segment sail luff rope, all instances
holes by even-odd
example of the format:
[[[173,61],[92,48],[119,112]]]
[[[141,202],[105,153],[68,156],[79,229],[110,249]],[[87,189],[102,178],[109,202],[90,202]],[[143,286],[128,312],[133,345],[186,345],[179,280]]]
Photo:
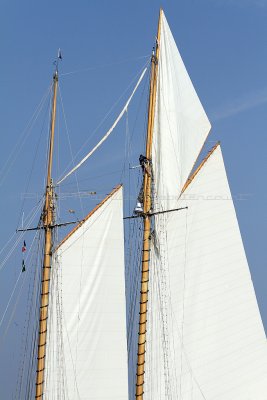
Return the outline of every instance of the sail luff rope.
[[[127,109],[132,99],[142,80],[147,70],[147,66],[143,71],[134,89],[122,110],[111,127],[102,138],[98,143],[81,161],[70,171],[61,179],[57,182],[57,185],[61,184],[63,181],[79,168],[101,145],[108,138],[123,116]]]

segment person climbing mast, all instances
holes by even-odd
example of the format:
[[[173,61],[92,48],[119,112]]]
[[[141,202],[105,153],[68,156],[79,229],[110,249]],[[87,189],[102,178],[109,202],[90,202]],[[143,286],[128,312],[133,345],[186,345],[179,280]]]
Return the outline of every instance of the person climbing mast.
[[[148,174],[150,174],[151,173],[150,168],[150,160],[148,160],[145,156],[141,154],[139,157],[139,162],[142,169],[143,178],[142,183],[137,200],[136,206],[134,210],[134,213],[137,214],[142,214],[144,211],[143,207],[144,199],[144,175],[147,170]]]

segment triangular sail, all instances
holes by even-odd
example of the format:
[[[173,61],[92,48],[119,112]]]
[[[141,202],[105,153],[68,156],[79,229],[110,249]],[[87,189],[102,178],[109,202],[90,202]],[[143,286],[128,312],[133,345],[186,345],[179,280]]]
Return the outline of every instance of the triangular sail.
[[[163,12],[161,10],[161,16],[159,48],[158,73],[156,103],[152,150],[153,154],[152,158],[153,164],[155,183],[155,189],[157,197],[161,199],[158,205],[161,208],[172,207],[173,199],[178,197],[182,188],[190,173],[210,130],[210,124],[208,119],[197,95],[182,60]]]
[[[180,399],[187,400],[203,400],[207,399],[226,400],[265,400],[267,391],[267,352],[266,339],[243,246],[222,157],[220,146],[217,146],[187,187],[175,206],[189,209],[160,215],[156,217],[151,258],[150,293],[146,358],[146,372],[144,400]]]
[[[44,399],[50,400],[75,399],[101,400],[122,399],[127,400],[128,393],[125,294],[124,271],[124,250],[122,200],[122,188],[118,187],[65,239],[56,251],[53,263],[53,283],[50,299],[50,319],[48,339],[46,383]]]

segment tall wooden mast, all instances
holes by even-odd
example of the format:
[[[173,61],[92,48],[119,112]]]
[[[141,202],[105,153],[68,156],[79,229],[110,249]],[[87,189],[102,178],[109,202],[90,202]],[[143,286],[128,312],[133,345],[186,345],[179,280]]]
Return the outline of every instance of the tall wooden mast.
[[[53,98],[51,115],[50,136],[50,140],[48,157],[47,176],[46,185],[45,202],[43,212],[43,224],[45,232],[44,255],[43,262],[40,305],[39,325],[38,350],[36,380],[36,390],[35,399],[42,400],[43,396],[45,369],[46,346],[47,334],[48,306],[49,302],[50,275],[51,271],[52,239],[54,204],[54,193],[52,180],[51,176],[52,168],[53,155],[56,112],[58,81],[58,74],[57,67],[53,77]]]
[[[144,197],[143,241],[142,260],[142,268],[141,279],[140,300],[139,325],[138,347],[137,358],[136,389],[136,393],[135,395],[137,400],[142,400],[144,392],[145,362],[146,341],[147,323],[148,288],[149,282],[149,271],[150,251],[151,247],[150,243],[151,239],[151,216],[148,214],[151,209],[152,203],[152,175],[151,167],[149,167],[144,170]],[[162,9],[160,9],[155,55],[153,52],[151,60],[150,90],[148,112],[147,138],[146,143],[146,156],[147,160],[151,161],[152,153],[152,141],[154,122],[158,72],[158,66],[159,48],[162,13]]]

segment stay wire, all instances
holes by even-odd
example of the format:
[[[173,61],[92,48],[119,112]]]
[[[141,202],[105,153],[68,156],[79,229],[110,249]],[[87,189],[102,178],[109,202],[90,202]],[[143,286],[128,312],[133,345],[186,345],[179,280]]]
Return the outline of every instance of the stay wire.
[[[28,274],[28,270],[27,268],[24,274],[21,270],[20,272],[17,280],[11,294],[4,312],[0,321],[0,329],[1,327],[6,315],[12,300],[19,281],[23,273],[24,275],[24,277],[21,288],[20,288],[18,296],[12,311],[11,316],[8,323],[6,330],[5,328],[4,336],[2,339],[3,340],[4,340],[9,329],[11,323],[13,319],[15,313],[19,298],[20,298],[21,291],[24,285],[25,279],[25,278]],[[38,232],[36,232],[36,233],[30,247],[30,252],[33,245]],[[1,349],[1,335],[0,337],[0,347]],[[27,261],[27,256],[25,261]]]
[[[72,71],[63,73],[60,74],[60,77],[62,77],[75,74],[80,73],[86,72],[103,68],[108,68],[114,66],[120,65],[125,63],[130,62],[141,59],[148,58],[152,55],[144,55],[146,56],[141,56],[134,58],[128,58],[118,62],[113,63],[103,64],[96,66],[94,66],[77,70]]]
[[[0,271],[1,271],[13,253],[21,241],[25,234],[25,232],[20,232],[20,233],[18,236],[18,237],[6,256],[5,256],[4,260],[0,263]],[[43,204],[43,198],[42,198],[32,213],[32,214],[29,218],[29,220],[25,227],[25,230],[28,229],[36,216],[39,211],[40,213],[41,208]],[[11,239],[7,242],[9,243],[11,240]],[[14,234],[11,236],[14,237]]]
[[[22,132],[17,142],[10,153],[6,161],[0,171],[0,186],[2,185],[10,169],[16,160],[25,143],[28,138],[37,119],[50,92],[52,88],[51,83],[45,93],[30,119],[25,128]]]
[[[78,323],[76,337],[75,356],[74,373],[76,377],[76,373],[77,361],[78,351],[79,333],[78,329],[80,321],[80,312],[81,294],[81,290],[79,292],[78,309]],[[74,161],[72,149],[71,145],[69,132],[63,101],[60,86],[59,87],[59,91],[64,120],[65,122],[66,131],[68,139],[69,148],[72,160],[72,164],[74,165]],[[80,290],[81,288],[82,283],[83,267],[83,256],[84,240],[84,236],[83,234],[82,250],[82,254],[80,266],[80,280],[79,284]],[[77,175],[75,172],[75,175],[77,190],[79,194],[79,198],[81,210],[83,215],[85,214],[84,211],[82,200],[80,194],[79,184],[78,182]],[[79,396],[78,387],[77,389],[78,396]],[[84,226],[81,228],[84,229]]]
[[[34,156],[27,181],[24,192],[27,193],[29,188],[30,183],[32,176],[34,168],[37,158],[38,152],[40,145],[42,136],[44,129],[46,118],[47,113],[49,106],[49,102],[47,102],[46,112],[45,113],[42,125],[37,143],[35,148],[34,155]],[[26,198],[24,196],[23,200],[22,205],[20,210],[18,219],[17,228],[18,229],[20,221],[21,220]]]
[[[124,91],[115,102],[103,118],[84,143],[73,158],[74,161],[77,158],[87,145],[90,140],[94,137],[96,133],[99,129],[104,123],[110,115],[119,102],[127,92],[139,76],[140,74],[148,64],[148,62],[145,63],[145,64],[138,72]],[[70,168],[70,166],[73,162],[72,160],[72,162],[68,164],[61,175],[58,180],[59,180],[67,173]]]
[[[143,89],[141,93],[135,118],[131,132],[130,131],[129,126],[128,111],[127,109],[126,122],[126,138],[128,134],[128,152],[127,152],[129,168],[130,168],[130,156],[132,152],[132,142],[136,128],[137,122],[140,114],[141,108],[143,102],[145,90],[147,90],[149,79],[149,74],[146,75],[146,80],[143,86]],[[121,182],[124,175],[127,161],[126,155],[125,157],[123,167],[120,180]]]
[[[34,277],[34,290],[32,298],[33,310],[34,310],[33,317],[32,317],[35,324],[35,328],[32,332],[32,339],[30,342],[31,355],[28,369],[26,383],[27,381],[26,392],[26,400],[32,398],[35,394],[35,377],[37,365],[38,338],[39,330],[39,320],[41,287],[40,282],[41,282],[42,268],[37,268]],[[39,256],[39,265],[42,267],[43,263],[44,243],[43,236],[40,231],[38,245],[37,260]],[[28,326],[32,323],[30,319],[31,315],[29,311]]]
[[[35,342],[36,332],[38,326],[37,322],[35,328],[31,331],[32,325],[31,321],[37,321],[36,314],[36,308],[38,292],[38,284],[40,280],[40,268],[35,268],[33,275],[33,290],[28,292],[27,306],[27,310],[29,310],[24,322],[24,329],[22,343],[24,342],[24,349],[20,357],[20,365],[19,369],[20,375],[17,380],[16,391],[15,399],[19,400],[22,399],[23,387],[23,383],[26,382],[26,392],[29,392],[28,387],[30,383],[29,377],[33,369],[34,358],[34,354],[33,347],[35,346]],[[43,232],[39,231],[36,237],[37,246],[35,258],[33,265],[39,266],[38,259],[41,253],[41,239]],[[27,367],[25,366],[26,362],[26,356],[30,354],[30,365]],[[29,282],[29,287],[30,289],[31,282]],[[30,396],[26,397],[30,399]]]
[[[71,161],[73,166],[75,165],[73,153],[71,143],[68,125],[65,111],[61,89],[60,84],[59,87],[59,93],[61,104],[63,115],[65,126],[67,137],[69,149],[71,157]],[[74,175],[75,175],[76,187],[79,194],[79,199],[81,211],[84,216],[84,210],[82,200],[80,194],[80,190],[77,175],[76,171]]]

